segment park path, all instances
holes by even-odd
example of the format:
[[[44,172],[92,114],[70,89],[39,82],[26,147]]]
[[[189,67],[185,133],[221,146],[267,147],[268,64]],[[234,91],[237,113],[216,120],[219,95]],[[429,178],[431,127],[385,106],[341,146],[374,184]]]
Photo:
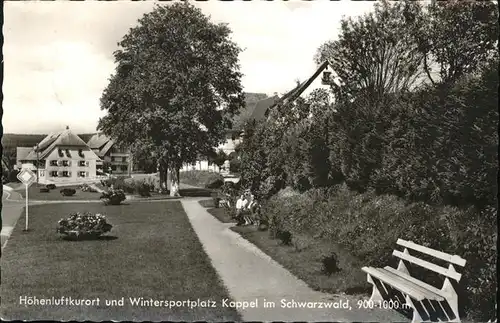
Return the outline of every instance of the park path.
[[[181,201],[191,223],[213,265],[229,292],[233,300],[239,302],[250,302],[258,300],[257,307],[242,309],[238,309],[244,321],[349,321],[404,322],[408,320],[393,311],[378,309],[359,309],[354,298],[323,293],[312,290],[308,285],[294,276],[255,246],[230,229],[232,224],[223,224],[211,215],[198,203],[202,198]],[[319,309],[287,308],[280,306],[283,299],[288,301],[345,304],[349,301],[350,308],[344,309]],[[263,300],[270,301],[275,304],[275,308],[264,308]]]

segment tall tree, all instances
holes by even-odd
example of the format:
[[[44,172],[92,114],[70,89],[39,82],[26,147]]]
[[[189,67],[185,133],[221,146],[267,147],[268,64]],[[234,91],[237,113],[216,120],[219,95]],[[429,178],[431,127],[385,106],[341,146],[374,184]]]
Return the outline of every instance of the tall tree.
[[[466,1],[451,0],[447,1],[434,1],[427,7],[425,23],[420,29],[415,29],[415,38],[424,57],[424,69],[431,83],[454,83],[463,76],[476,70],[483,62],[491,60],[498,51],[498,35],[499,31],[498,18],[498,4],[493,1]]]
[[[385,1],[380,3],[376,3],[374,11],[357,18],[347,18],[342,21],[339,39],[327,42],[320,47],[316,55],[315,59],[318,64],[328,60],[336,76],[336,84],[333,84],[333,89],[338,98],[350,100],[362,91],[372,100],[371,104],[377,104],[378,100],[388,93],[395,93],[411,89],[416,83],[423,70],[419,69],[422,63],[423,57],[416,43],[412,39],[412,30],[420,28],[422,17],[422,8],[419,3],[406,1],[390,4]]]
[[[204,155],[225,140],[226,129],[231,128],[232,117],[244,104],[238,60],[240,49],[230,38],[231,32],[227,25],[214,23],[198,9],[186,2],[169,5],[156,6],[152,12],[146,14],[139,20],[138,25],[130,30],[119,43],[120,49],[114,53],[117,68],[101,98],[101,108],[107,111],[107,115],[100,119],[98,128],[121,144],[153,154],[158,161],[162,186],[166,178],[166,174],[169,169],[172,177],[170,191],[171,195],[178,195],[179,179],[179,170],[183,163],[193,163],[199,155]]]

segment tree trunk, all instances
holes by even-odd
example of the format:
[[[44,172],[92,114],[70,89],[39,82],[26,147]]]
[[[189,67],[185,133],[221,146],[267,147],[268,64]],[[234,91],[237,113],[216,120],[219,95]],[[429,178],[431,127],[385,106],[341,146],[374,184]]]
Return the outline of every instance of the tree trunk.
[[[170,192],[170,196],[175,197],[180,197],[179,188],[180,180],[179,182],[180,176],[180,168],[178,167],[173,167],[171,170],[171,179]]]
[[[168,189],[167,190],[168,172],[168,162],[164,160],[159,160],[158,163],[159,183],[160,193],[166,192]]]

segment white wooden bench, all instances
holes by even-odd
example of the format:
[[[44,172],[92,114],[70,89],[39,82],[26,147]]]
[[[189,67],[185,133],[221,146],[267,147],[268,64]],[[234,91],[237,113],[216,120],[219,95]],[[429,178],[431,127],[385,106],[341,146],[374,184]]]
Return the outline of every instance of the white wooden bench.
[[[404,247],[404,251],[393,250],[393,255],[400,259],[397,269],[387,266],[383,268],[363,267],[362,270],[367,273],[367,281],[374,286],[370,300],[375,306],[391,300],[399,301],[401,305],[400,309],[406,308],[413,312],[412,322],[460,322],[458,307],[458,297],[450,279],[459,282],[462,275],[456,271],[454,266],[465,266],[466,260],[456,255],[452,255],[423,246],[410,241],[398,239],[397,244]],[[411,263],[444,276],[444,282],[441,290],[414,277],[412,277],[405,263]],[[435,264],[419,258],[416,252],[440,259],[449,264],[448,268]],[[409,249],[413,250],[411,255]]]

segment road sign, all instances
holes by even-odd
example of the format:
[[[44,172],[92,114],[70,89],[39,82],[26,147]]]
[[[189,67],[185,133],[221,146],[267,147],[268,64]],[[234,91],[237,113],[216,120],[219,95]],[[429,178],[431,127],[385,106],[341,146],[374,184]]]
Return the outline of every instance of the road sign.
[[[36,179],[36,175],[29,169],[25,168],[21,170],[17,176],[17,177],[21,182],[27,186],[30,186]]]
[[[26,219],[25,222],[25,231],[28,231],[28,222],[29,218],[28,213],[28,189],[31,184],[36,180],[36,175],[29,169],[25,168],[21,170],[17,176],[18,179],[24,184],[25,184],[26,193],[25,200],[26,201],[25,214]]]

